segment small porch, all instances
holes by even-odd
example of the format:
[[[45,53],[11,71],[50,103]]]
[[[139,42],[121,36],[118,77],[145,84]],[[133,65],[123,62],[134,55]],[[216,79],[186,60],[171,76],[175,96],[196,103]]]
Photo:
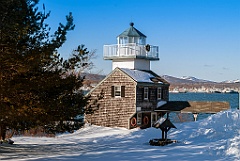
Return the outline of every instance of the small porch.
[[[157,112],[147,111],[140,111],[142,112],[137,112],[130,120],[130,128],[140,127],[142,129],[148,128],[153,126],[153,125],[157,120],[158,119],[157,116]]]

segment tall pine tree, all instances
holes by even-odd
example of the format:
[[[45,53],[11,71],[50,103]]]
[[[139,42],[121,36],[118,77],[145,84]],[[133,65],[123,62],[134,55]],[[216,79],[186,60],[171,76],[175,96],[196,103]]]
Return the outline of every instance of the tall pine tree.
[[[89,61],[88,57],[89,53],[85,47],[81,45],[76,49],[68,60],[63,60],[57,52],[57,49],[61,47],[66,40],[67,32],[74,29],[73,18],[71,12],[66,18],[67,21],[65,25],[60,23],[58,29],[51,35],[49,26],[44,21],[49,17],[49,13],[45,13],[45,9],[43,5],[43,12],[39,12],[37,6],[39,0],[1,0],[0,11],[1,18],[0,27],[0,117],[0,140],[5,138],[6,129],[19,130],[28,129],[32,127],[41,126],[46,128],[50,131],[55,132],[71,131],[75,126],[73,119],[78,115],[84,113],[84,108],[87,104],[88,100],[79,89],[82,85],[84,78],[77,74],[83,69],[89,66]]]

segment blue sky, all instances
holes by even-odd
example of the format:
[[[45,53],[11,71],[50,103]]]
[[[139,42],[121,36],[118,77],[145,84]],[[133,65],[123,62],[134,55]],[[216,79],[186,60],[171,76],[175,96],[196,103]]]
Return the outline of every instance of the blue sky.
[[[104,0],[40,0],[39,5],[41,9],[43,2],[47,11],[51,11],[51,14],[47,21],[54,31],[60,22],[64,23],[66,15],[71,11],[74,17],[75,29],[68,34],[67,41],[59,51],[64,58],[68,58],[72,50],[76,48],[79,44],[84,44],[90,50],[96,50],[96,57],[93,61],[95,66],[91,73],[108,74],[111,70],[111,61],[103,60],[103,45],[108,44],[116,44],[116,37],[126,29],[129,28],[129,22],[134,21],[134,27],[147,36],[147,43],[160,46],[160,61],[155,61],[151,63],[151,69],[159,75],[169,75],[178,77],[185,76],[194,76],[198,78],[216,81],[233,80],[240,79],[240,0]]]

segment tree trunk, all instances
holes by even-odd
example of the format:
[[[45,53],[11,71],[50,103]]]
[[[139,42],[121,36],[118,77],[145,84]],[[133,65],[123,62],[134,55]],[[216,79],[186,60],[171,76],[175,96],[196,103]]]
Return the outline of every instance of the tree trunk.
[[[0,140],[5,140],[6,134],[6,127],[4,125],[0,125]]]

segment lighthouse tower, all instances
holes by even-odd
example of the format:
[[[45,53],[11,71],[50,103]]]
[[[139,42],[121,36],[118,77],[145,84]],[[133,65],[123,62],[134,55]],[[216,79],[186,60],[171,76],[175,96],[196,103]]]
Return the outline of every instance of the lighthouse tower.
[[[112,60],[112,70],[116,68],[117,67],[121,68],[125,68],[139,70],[144,70],[149,71],[150,69],[150,61],[155,61],[159,60],[159,53],[158,46],[153,46],[146,43],[146,36],[134,27],[134,22],[130,22],[130,27],[120,34],[117,38],[117,44],[111,45],[104,45],[104,59],[107,60]]]

